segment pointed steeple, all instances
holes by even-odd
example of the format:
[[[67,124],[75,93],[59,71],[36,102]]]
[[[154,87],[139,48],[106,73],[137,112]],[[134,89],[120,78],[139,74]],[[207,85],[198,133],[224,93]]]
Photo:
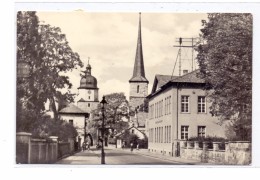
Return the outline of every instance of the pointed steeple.
[[[139,24],[138,35],[137,44],[135,60],[133,75],[129,82],[148,82],[148,81],[145,76],[144,64],[143,57],[142,45],[141,28],[141,13],[139,13]]]

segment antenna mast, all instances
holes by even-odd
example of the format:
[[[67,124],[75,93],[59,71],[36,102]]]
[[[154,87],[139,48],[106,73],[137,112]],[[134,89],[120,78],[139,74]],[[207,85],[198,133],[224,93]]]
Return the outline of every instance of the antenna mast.
[[[194,39],[197,39],[195,38],[180,38],[182,37],[178,38],[177,37],[176,42],[179,42],[179,45],[175,45],[172,47],[179,47],[179,49],[177,57],[179,57],[179,76],[181,76],[182,62],[181,63],[182,59],[181,60],[182,56],[182,48],[192,48],[191,56],[192,60],[191,58],[192,63],[191,68],[193,72],[194,66],[193,68],[194,64],[193,65],[194,57],[194,47],[195,47],[194,43]],[[183,45],[184,42],[184,44],[191,43],[191,45]]]

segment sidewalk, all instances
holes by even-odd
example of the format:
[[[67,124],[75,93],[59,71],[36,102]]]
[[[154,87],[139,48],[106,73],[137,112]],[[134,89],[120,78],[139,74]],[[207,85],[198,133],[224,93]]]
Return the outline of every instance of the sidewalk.
[[[82,165],[99,165],[101,160],[100,161],[100,157],[98,153],[95,153],[94,147],[89,150],[82,151],[75,153],[75,154],[68,157],[62,159],[56,162],[56,164],[65,164]]]

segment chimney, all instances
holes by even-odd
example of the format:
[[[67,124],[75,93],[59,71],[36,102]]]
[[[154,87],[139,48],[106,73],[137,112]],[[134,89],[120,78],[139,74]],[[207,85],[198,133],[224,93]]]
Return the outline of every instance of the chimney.
[[[188,70],[183,70],[183,75],[187,74],[188,72]]]

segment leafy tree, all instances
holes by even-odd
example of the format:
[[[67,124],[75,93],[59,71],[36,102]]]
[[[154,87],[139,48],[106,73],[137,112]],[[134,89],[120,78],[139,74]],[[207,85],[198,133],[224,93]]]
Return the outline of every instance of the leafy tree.
[[[48,139],[49,136],[58,136],[60,141],[67,141],[69,137],[70,138],[76,138],[78,134],[76,128],[72,125],[65,121],[61,120],[55,120],[51,118],[48,116],[42,116],[42,117],[32,122],[33,127],[30,132],[31,132],[33,137],[40,138],[44,138]]]
[[[106,135],[110,135],[113,138],[114,134],[128,128],[128,122],[129,116],[128,112],[129,110],[129,106],[125,96],[124,93],[113,93],[105,96],[107,103],[105,109],[105,126],[113,132],[106,131]],[[94,123],[92,123],[92,126],[97,127],[101,127],[102,119],[102,113],[101,115],[102,110],[100,104],[97,109],[92,112],[93,116],[93,119]]]
[[[27,130],[27,127],[18,126],[23,122],[28,121],[28,119],[36,119],[42,116],[45,102],[49,99],[54,113],[54,119],[58,120],[58,115],[57,108],[55,105],[55,101],[64,101],[73,102],[73,97],[68,90],[72,87],[66,72],[71,71],[75,68],[84,66],[83,65],[78,54],[72,51],[66,38],[65,34],[62,33],[60,28],[44,24],[40,24],[36,12],[17,12],[17,61],[23,60],[23,61],[28,63],[30,67],[30,74],[28,78],[17,78],[17,130]],[[67,93],[61,93],[60,89],[67,89]]]
[[[138,135],[131,133],[130,133],[128,129],[126,130],[125,130],[120,138],[122,139],[122,142],[123,140],[126,144],[125,143],[126,147],[127,147],[129,148],[131,143],[135,144],[134,145],[138,144],[136,143],[139,142],[139,138]]]
[[[198,53],[197,57],[200,68],[200,74],[205,80],[211,90],[209,92],[209,97],[212,104],[210,108],[212,114],[220,117],[221,123],[225,120],[230,120],[231,130],[234,131],[236,137],[241,140],[251,140],[251,129],[252,107],[252,14],[241,14],[235,13],[229,14],[223,13],[210,13],[208,16],[208,21],[203,20],[202,22],[204,27],[201,30],[201,42],[197,49]]]

